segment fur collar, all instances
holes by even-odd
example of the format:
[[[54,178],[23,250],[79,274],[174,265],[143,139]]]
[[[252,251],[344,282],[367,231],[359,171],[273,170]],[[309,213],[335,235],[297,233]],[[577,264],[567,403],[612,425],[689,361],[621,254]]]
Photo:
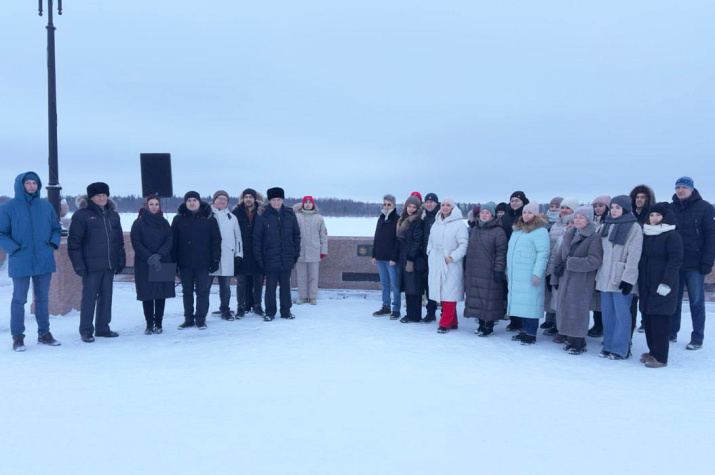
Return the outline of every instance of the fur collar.
[[[82,209],[87,208],[91,201],[88,199],[86,194],[82,195],[76,197],[75,203],[78,209]],[[116,203],[109,196],[108,198],[106,208],[108,211],[112,211],[116,210]]]
[[[207,219],[213,216],[213,213],[211,207],[208,203],[201,201],[199,209],[195,216],[197,218]],[[191,213],[183,202],[178,209],[178,214],[182,217],[190,218],[194,216],[192,212]]]
[[[421,220],[421,215],[418,211],[411,215],[404,215],[399,218],[397,225],[397,231],[396,233],[398,238],[404,238],[412,223],[416,222]]]
[[[548,224],[548,219],[542,214],[540,214],[535,216],[534,220],[529,223],[525,223],[522,216],[520,216],[513,226],[513,231],[522,231],[526,233],[529,233],[539,228],[545,228]]]
[[[302,202],[297,203],[292,206],[293,210],[296,214],[300,213],[307,214],[318,214],[319,210],[316,204],[314,202],[314,206],[312,210],[307,210],[303,209]]]

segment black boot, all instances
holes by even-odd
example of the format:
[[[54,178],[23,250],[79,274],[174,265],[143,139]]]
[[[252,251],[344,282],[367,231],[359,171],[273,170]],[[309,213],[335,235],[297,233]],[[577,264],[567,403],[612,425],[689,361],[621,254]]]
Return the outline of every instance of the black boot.
[[[391,314],[391,310],[389,307],[383,306],[381,309],[373,313],[373,316],[377,317],[386,316]]]
[[[206,321],[205,317],[203,318],[196,318],[196,326],[199,330],[203,330],[207,329]]]
[[[603,330],[602,326],[600,326],[594,325],[588,332],[588,336],[591,337],[595,338],[599,338],[603,336]]]
[[[240,319],[244,318],[245,314],[245,311],[243,307],[241,306],[239,306],[236,311],[235,315],[235,319]]]
[[[254,306],[253,309],[253,313],[258,316],[265,316],[265,313],[260,305],[258,306]]]
[[[155,317],[154,321],[153,332],[155,334],[159,334],[163,333],[162,323],[163,319],[163,317]]]
[[[154,321],[153,317],[147,317],[146,320],[146,327],[144,333],[146,335],[152,335],[153,333]]]
[[[428,323],[435,322],[436,320],[436,316],[434,315],[427,315],[419,322],[422,323]]]
[[[185,321],[177,328],[180,330],[186,329],[195,326],[194,318],[192,315],[191,317],[185,316]]]

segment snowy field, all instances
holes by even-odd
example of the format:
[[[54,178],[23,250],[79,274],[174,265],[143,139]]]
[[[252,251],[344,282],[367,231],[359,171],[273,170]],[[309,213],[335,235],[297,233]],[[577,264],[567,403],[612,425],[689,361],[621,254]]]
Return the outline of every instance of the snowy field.
[[[0,374],[4,399],[0,411],[0,473],[115,474],[155,473],[250,474],[494,474],[501,473],[556,474],[656,474],[711,473],[715,458],[711,447],[715,434],[715,361],[707,338],[703,351],[685,351],[691,326],[686,316],[679,342],[671,347],[670,367],[659,370],[643,368],[636,356],[646,350],[644,334],[635,334],[634,358],[620,362],[598,358],[599,341],[588,338],[588,353],[571,357],[541,335],[536,345],[525,348],[511,341],[502,323],[491,338],[477,338],[474,321],[461,321],[459,330],[438,336],[435,325],[406,324],[370,316],[379,306],[377,293],[322,291],[318,307],[294,306],[295,320],[266,323],[252,314],[233,323],[210,317],[207,331],[177,330],[182,314],[180,297],[168,302],[163,335],[145,336],[143,318],[131,284],[116,283],[112,328],[122,336],[85,345],[78,340],[78,314],[51,318],[52,332],[64,345],[56,349],[35,344],[36,325],[33,317],[27,319],[26,353],[12,353],[8,312],[12,288],[4,270],[0,272],[0,306],[5,316],[0,324]],[[711,305],[706,334],[715,334]],[[212,311],[218,307],[216,288],[211,295]]]

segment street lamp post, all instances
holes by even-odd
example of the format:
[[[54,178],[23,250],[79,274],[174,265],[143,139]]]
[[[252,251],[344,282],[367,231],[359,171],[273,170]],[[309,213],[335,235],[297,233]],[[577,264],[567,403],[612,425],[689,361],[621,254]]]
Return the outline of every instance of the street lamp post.
[[[48,196],[48,201],[54,208],[58,217],[60,213],[60,191],[62,188],[59,183],[58,166],[57,114],[56,91],[55,46],[55,39],[54,35],[55,29],[53,22],[53,0],[47,0],[48,4],[47,45],[48,89],[48,124],[49,146],[49,181],[46,187]],[[43,12],[43,0],[39,0],[39,15],[42,16]],[[58,0],[58,14],[62,15],[62,0]]]

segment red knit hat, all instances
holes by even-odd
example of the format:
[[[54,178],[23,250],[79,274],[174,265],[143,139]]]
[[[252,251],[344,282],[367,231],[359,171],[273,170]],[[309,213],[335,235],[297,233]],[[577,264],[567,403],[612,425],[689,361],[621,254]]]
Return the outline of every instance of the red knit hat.
[[[303,206],[308,199],[313,205],[315,208],[315,203],[313,197],[308,195],[303,198],[302,202]]]
[[[422,195],[417,191],[413,191],[410,196],[415,196],[419,198],[420,202],[422,202]]]

